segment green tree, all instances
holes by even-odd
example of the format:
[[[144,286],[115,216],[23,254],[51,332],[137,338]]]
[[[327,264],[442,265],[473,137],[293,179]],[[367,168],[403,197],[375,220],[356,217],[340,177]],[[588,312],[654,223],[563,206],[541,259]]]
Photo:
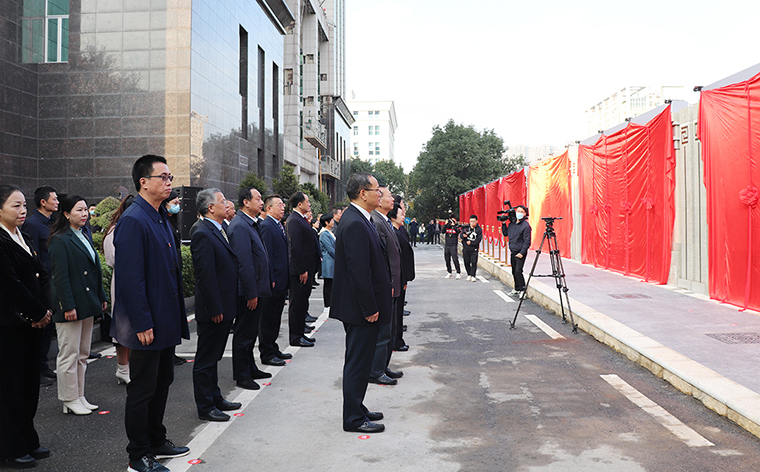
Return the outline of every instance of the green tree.
[[[386,185],[393,194],[397,194],[405,196],[407,192],[407,179],[408,177],[404,172],[401,166],[390,160],[382,160],[377,162],[374,166],[372,173],[381,185]]]
[[[350,164],[350,174],[362,172],[367,173],[373,173],[373,165],[368,161],[362,160],[358,158],[351,158]]]
[[[491,130],[478,131],[472,126],[465,126],[450,120],[442,127],[436,125],[432,130],[432,136],[424,146],[410,175],[410,192],[413,196],[415,214],[418,219],[427,220],[434,218],[442,218],[451,210],[457,217],[459,212],[458,196],[462,193],[515,170],[524,164],[521,159],[505,159],[503,155],[506,149],[501,138]]]
[[[239,185],[238,190],[241,190],[247,187],[252,187],[259,191],[262,196],[263,197],[267,195],[269,191],[268,186],[264,180],[258,176],[254,172],[250,172],[240,181]]]
[[[280,195],[286,203],[293,194],[300,189],[299,178],[294,172],[294,167],[286,164],[279,172],[275,178],[273,178],[273,189],[275,193]]]
[[[301,185],[301,191],[309,195],[309,199],[312,207],[312,213],[314,217],[321,213],[325,213],[330,207],[329,197],[312,183],[308,182]]]

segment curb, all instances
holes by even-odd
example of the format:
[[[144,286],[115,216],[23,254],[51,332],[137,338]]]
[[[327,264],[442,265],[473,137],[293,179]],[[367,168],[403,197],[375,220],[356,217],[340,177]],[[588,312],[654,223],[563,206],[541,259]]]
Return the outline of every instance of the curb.
[[[760,395],[677,352],[570,297],[574,318],[579,328],[613,349],[652,372],[655,376],[664,379],[680,391],[697,399],[710,409],[734,422],[755,436],[760,438]],[[555,287],[545,284],[533,278],[526,294],[536,303],[561,316],[558,292]],[[514,286],[513,278],[507,266],[481,253],[478,262],[479,267],[508,285]]]

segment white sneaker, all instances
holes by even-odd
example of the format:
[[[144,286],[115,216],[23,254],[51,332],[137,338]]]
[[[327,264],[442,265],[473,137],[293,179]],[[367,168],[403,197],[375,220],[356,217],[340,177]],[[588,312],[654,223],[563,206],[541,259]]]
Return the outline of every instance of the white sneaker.
[[[449,279],[453,277],[452,273],[448,273],[445,277],[447,279]]]
[[[518,291],[513,289],[512,291],[507,294],[511,296],[516,295],[520,293]]]
[[[468,275],[467,277],[467,281],[471,281],[472,277]]]
[[[458,272],[455,278],[457,279],[461,279],[461,274],[459,273]]]
[[[476,282],[478,281],[476,277],[474,276],[472,276],[472,282]]]

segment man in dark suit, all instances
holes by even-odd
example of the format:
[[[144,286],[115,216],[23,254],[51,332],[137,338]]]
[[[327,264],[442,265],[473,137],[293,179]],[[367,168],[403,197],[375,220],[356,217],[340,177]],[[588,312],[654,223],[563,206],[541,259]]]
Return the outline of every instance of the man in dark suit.
[[[115,230],[115,272],[119,274],[115,279],[115,298],[111,334],[120,344],[130,349],[130,382],[127,387],[125,418],[130,468],[139,472],[159,472],[163,467],[156,459],[182,456],[189,453],[189,448],[176,446],[167,440],[163,420],[169,388],[174,377],[174,350],[182,338],[190,339],[183,297],[181,273],[167,212],[160,203],[170,195],[173,178],[163,156],[145,155],[136,161],[133,167],[132,176],[138,195],[131,206],[123,213]]]
[[[287,233],[290,262],[290,277],[289,320],[289,341],[291,346],[310,347],[314,346],[314,338],[308,337],[305,332],[308,301],[312,288],[312,278],[317,271],[320,251],[319,245],[313,229],[305,216],[311,209],[308,195],[298,191],[291,196],[290,203],[293,210],[287,220],[285,225]]]
[[[400,297],[394,313],[396,330],[392,334],[392,345],[394,351],[408,351],[409,347],[403,339],[403,322],[405,299],[408,282],[413,281],[415,277],[415,269],[414,252],[410,241],[410,237],[404,225],[402,224],[395,229],[399,242],[401,250],[402,278],[403,285]],[[405,215],[405,203],[397,194],[394,198],[396,203],[394,207],[396,215],[401,214],[402,219]],[[388,216],[392,218],[393,210]]]
[[[387,215],[394,207],[394,198],[387,187],[381,185],[380,189],[381,193],[377,208],[372,211],[371,218],[377,229],[383,250],[386,256],[391,275],[392,291],[392,297],[391,301],[392,313],[395,313],[403,285],[401,273],[401,250],[397,236]],[[394,320],[393,317],[390,324],[380,326],[372,370],[369,382],[384,385],[397,385],[397,379],[404,375],[400,372],[393,372],[388,367],[394,346],[390,343],[394,333],[392,327]]]
[[[238,198],[239,210],[229,225],[228,234],[230,242],[238,257],[239,276],[238,299],[238,311],[234,329],[233,342],[233,375],[238,387],[251,390],[259,390],[256,379],[271,378],[271,374],[258,369],[254,360],[253,352],[255,341],[258,336],[261,310],[260,297],[271,296],[272,292],[271,272],[267,252],[259,233],[259,223],[258,216],[264,204],[260,194],[255,188],[247,187],[240,190]]]
[[[196,201],[197,207],[204,218],[203,223],[191,238],[191,246],[196,286],[197,351],[193,368],[194,393],[199,419],[213,421],[228,421],[230,416],[222,412],[240,408],[242,404],[229,402],[224,399],[218,386],[218,375],[217,364],[223,355],[232,322],[237,313],[238,262],[237,257],[222,226],[226,213],[226,200],[220,190],[211,187],[198,193]]]
[[[343,374],[343,427],[345,431],[368,432],[382,432],[384,425],[373,422],[384,418],[381,412],[370,412],[363,404],[374,357],[379,326],[390,324],[391,312],[391,283],[389,271],[378,233],[370,219],[370,212],[378,206],[379,192],[377,180],[369,174],[357,173],[350,177],[346,186],[351,205],[343,212],[336,237],[335,266],[330,316],[343,322],[346,335],[346,347]]]
[[[285,360],[292,358],[292,354],[281,352],[276,340],[279,334],[281,319],[290,279],[289,275],[288,242],[284,227],[281,223],[286,206],[279,195],[268,195],[264,201],[264,208],[267,215],[259,225],[260,233],[266,249],[271,269],[273,286],[271,296],[260,297],[261,312],[259,338],[259,350],[262,363],[267,365],[282,366],[286,365]]]

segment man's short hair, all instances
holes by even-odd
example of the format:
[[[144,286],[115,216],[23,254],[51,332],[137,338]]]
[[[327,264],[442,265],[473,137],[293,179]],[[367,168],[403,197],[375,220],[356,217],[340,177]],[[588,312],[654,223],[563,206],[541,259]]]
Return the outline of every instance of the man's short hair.
[[[251,190],[256,188],[249,186],[248,186],[241,189],[240,190],[238,196],[238,202],[239,208],[245,207],[244,206],[244,200],[249,200],[249,202],[252,198],[252,194]]]
[[[350,200],[356,200],[359,196],[360,192],[365,189],[371,188],[371,182],[370,180],[371,174],[367,173],[355,173],[350,176],[346,185],[346,189],[347,195]]]
[[[474,219],[478,220],[478,219],[477,215],[472,214],[471,216],[470,214],[470,219]]]
[[[344,211],[343,210],[342,206],[333,206],[332,209],[331,214],[334,216],[338,213],[342,211]]]
[[[49,198],[51,193],[57,193],[53,187],[47,186],[41,186],[35,190],[34,195],[34,202],[37,208],[41,208],[41,201]]]
[[[208,212],[208,207],[216,202],[216,194],[221,192],[221,190],[217,188],[210,188],[202,190],[197,194],[196,203],[197,209],[201,216],[205,216]]]
[[[279,198],[282,202],[282,198],[280,195],[276,194],[269,194],[271,195],[267,195],[264,199],[264,207],[265,209],[273,206],[274,204],[274,200]]]
[[[138,159],[133,166],[132,172],[132,176],[137,192],[141,190],[140,180],[141,178],[150,176],[153,169],[154,164],[158,162],[159,163],[167,164],[165,157],[149,154],[147,154]]]
[[[396,195],[398,194],[394,195],[393,196],[395,205],[396,204],[400,204],[402,202],[403,198],[401,195]]]
[[[302,202],[306,200],[306,195],[305,193],[300,191],[296,191],[290,198],[289,203],[291,207],[291,208],[295,208]]]

